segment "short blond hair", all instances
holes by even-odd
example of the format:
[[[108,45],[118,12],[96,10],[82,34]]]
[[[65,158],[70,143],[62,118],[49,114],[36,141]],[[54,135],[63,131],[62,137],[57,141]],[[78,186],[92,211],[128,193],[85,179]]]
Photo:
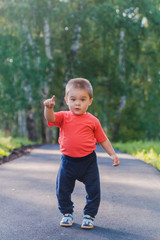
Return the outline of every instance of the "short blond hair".
[[[65,94],[66,98],[67,97],[69,92],[71,88],[76,88],[83,89],[87,90],[90,98],[93,98],[93,89],[91,83],[90,84],[89,80],[82,78],[73,78],[75,79],[70,79],[66,85]]]

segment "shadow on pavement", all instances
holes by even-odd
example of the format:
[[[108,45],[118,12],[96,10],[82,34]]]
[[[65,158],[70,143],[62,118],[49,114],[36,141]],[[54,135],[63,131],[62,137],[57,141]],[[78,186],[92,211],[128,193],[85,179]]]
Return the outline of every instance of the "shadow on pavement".
[[[65,235],[64,233],[65,239],[69,239],[66,237],[68,237],[67,230],[69,230],[70,234],[72,229],[73,232],[72,239],[76,239],[74,233],[75,235],[75,229],[77,234],[77,239],[90,239],[94,240],[98,239],[103,240],[139,240],[146,239],[144,240],[149,240],[152,238],[146,238],[146,236],[144,236],[137,234],[130,233],[124,230],[125,231],[116,230],[114,229],[101,227],[97,226],[93,229],[88,230],[82,229],[80,224],[74,223],[72,227],[73,228],[67,229],[65,227],[66,233]]]
[[[93,233],[98,236],[97,237],[98,240],[100,236],[100,239],[112,239],[125,240],[129,239],[127,240],[133,240],[137,239],[135,240],[142,239],[140,240],[144,239],[142,235],[132,234],[134,233],[129,233],[126,231],[121,231],[113,229],[108,228],[104,228],[97,226],[93,229]],[[145,235],[145,240],[147,240],[146,236]]]

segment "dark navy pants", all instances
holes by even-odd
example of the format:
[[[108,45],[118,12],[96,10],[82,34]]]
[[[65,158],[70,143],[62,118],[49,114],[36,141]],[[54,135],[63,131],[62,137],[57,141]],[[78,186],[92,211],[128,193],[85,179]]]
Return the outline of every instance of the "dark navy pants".
[[[84,157],[78,158],[74,158],[64,155],[62,155],[60,168],[58,172],[56,186],[56,192],[58,201],[58,205],[59,209],[62,214],[69,213],[73,213],[73,207],[74,209],[73,203],[71,200],[71,195],[74,189],[75,183],[76,179],[77,180],[84,183],[87,195],[86,198],[86,204],[84,208],[84,214],[87,215],[93,216],[94,218],[97,213],[100,202],[100,186],[99,173],[97,163],[96,153],[92,151],[92,153]]]

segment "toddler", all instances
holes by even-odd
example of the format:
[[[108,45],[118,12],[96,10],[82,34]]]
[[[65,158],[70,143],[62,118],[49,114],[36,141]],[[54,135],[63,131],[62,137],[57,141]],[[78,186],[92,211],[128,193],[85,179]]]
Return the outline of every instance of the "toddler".
[[[86,229],[90,229],[94,227],[94,219],[98,211],[100,200],[100,185],[99,174],[96,155],[95,151],[96,147],[96,143],[99,143],[103,148],[111,157],[114,167],[118,166],[120,162],[110,142],[104,132],[98,119],[87,111],[88,107],[92,104],[93,98],[93,92],[91,84],[87,79],[81,78],[70,79],[66,86],[65,101],[69,108],[69,111],[54,112],[55,100],[55,96],[44,101],[45,111],[44,109],[44,114],[49,126],[56,126],[60,128],[60,134],[59,138],[60,148],[62,154],[61,159],[61,164],[58,172],[56,184],[56,191],[58,202],[58,206],[60,211],[63,215],[60,225],[65,227],[72,226],[73,222],[73,203],[71,200],[71,195],[74,189],[76,179],[77,180],[84,183],[87,195],[86,198],[86,204],[84,208],[84,215],[81,227]]]

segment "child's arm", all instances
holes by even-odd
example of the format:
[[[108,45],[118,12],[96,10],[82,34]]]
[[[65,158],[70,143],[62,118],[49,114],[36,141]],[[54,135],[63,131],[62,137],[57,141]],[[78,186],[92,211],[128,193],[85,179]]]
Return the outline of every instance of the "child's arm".
[[[54,109],[55,103],[54,99],[55,101],[55,96],[53,96],[53,97],[44,101],[44,103],[43,103],[45,107],[44,111],[44,115],[47,121],[52,122],[50,123],[54,123],[56,119],[55,120]]]
[[[106,140],[100,143],[100,144],[105,151],[109,154],[111,158],[114,163],[113,166],[115,167],[119,165],[120,163],[119,159],[114,150],[108,138]]]

